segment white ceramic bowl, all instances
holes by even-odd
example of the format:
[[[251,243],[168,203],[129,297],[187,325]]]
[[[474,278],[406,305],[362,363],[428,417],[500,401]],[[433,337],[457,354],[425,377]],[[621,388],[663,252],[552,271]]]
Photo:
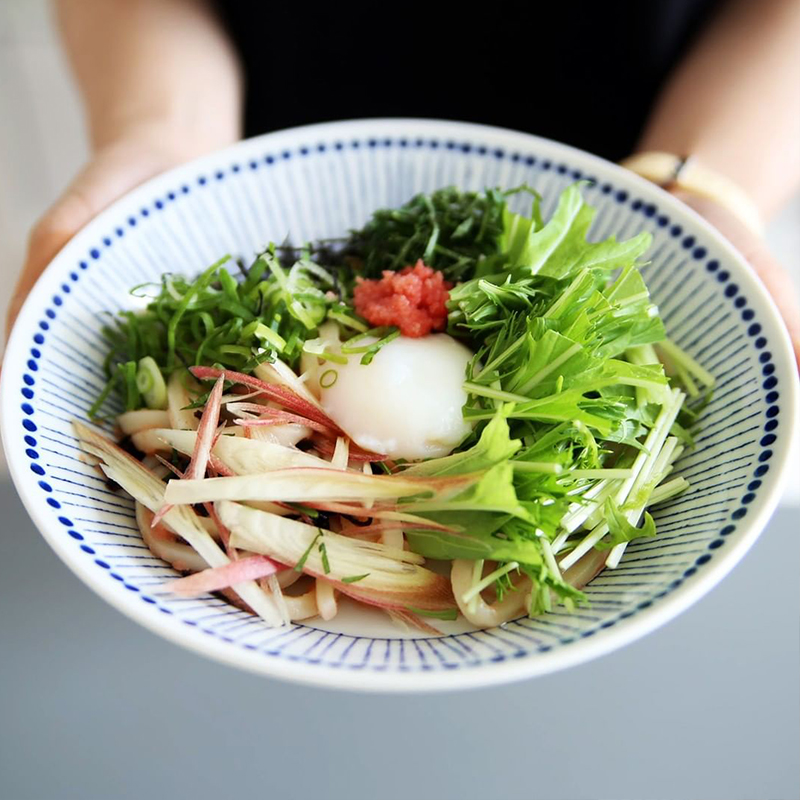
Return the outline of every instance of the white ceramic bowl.
[[[778,500],[796,419],[796,372],[789,344],[773,303],[747,265],[711,227],[661,190],[620,168],[583,152],[529,135],[477,125],[417,120],[367,120],[298,128],[248,140],[157,177],[120,200],[81,231],[52,262],[25,304],[8,346],[2,376],[2,433],[13,479],[30,515],[54,550],[85,583],[118,609],[165,638],[232,665],[289,680],[341,688],[399,691],[440,690],[491,684],[538,675],[582,662],[633,641],[686,609],[725,576],[757,538]],[[590,179],[584,195],[599,211],[591,236],[629,236],[646,229],[656,237],[646,278],[672,337],[717,377],[715,397],[704,413],[695,450],[681,458],[678,472],[691,480],[692,490],[657,509],[658,537],[631,544],[618,570],[604,572],[587,588],[591,608],[512,622],[499,629],[476,632],[453,624],[441,638],[402,632],[376,612],[351,609],[328,624],[314,621],[277,631],[215,598],[165,599],[157,586],[175,573],[142,545],[128,499],[112,492],[81,459],[69,423],[84,415],[103,382],[100,312],[131,307],[130,287],[171,270],[195,273],[226,252],[250,255],[269,240],[305,240],[338,235],[365,222],[374,208],[400,205],[415,193],[452,184],[472,189],[528,183],[542,192],[549,213],[561,189],[577,179]]]

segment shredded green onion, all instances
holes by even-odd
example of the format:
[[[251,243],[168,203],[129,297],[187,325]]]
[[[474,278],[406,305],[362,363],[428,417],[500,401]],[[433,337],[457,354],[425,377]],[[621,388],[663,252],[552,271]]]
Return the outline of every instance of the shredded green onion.
[[[313,549],[317,542],[323,535],[320,529],[319,532],[315,537],[294,567],[294,570],[301,573]]]
[[[323,568],[325,574],[329,574],[331,570],[330,571],[330,566],[327,553],[327,549],[324,541],[320,541],[318,549],[321,557]]]
[[[340,583],[349,584],[355,583],[364,579],[370,575],[370,573],[363,573],[363,574],[351,576],[343,577]]]

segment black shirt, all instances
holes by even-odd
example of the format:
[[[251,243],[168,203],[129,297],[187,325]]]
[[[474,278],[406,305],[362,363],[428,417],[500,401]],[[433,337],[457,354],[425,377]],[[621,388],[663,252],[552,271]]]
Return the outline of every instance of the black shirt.
[[[412,116],[480,122],[536,133],[617,160],[631,151],[665,78],[718,4],[718,0],[542,0],[525,3],[483,3],[477,13],[465,4],[371,4],[363,6],[226,0],[218,3],[219,12],[241,54],[247,77],[245,133],[250,135],[306,123],[363,117]]]

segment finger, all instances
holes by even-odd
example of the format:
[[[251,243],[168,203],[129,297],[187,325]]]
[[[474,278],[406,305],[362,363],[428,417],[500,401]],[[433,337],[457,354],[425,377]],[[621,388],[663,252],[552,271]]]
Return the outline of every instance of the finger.
[[[736,217],[727,210],[712,201],[682,192],[675,192],[676,196],[699,213],[720,231],[742,255],[752,267],[770,294],[778,309],[789,333],[798,367],[800,367],[800,305],[794,285],[788,272],[772,254],[763,239],[753,233]]]
[[[69,240],[95,216],[117,198],[170,165],[170,158],[151,147],[132,142],[124,142],[100,154],[79,173],[65,193],[37,224],[31,235],[25,263],[10,303],[6,321],[7,337],[24,301],[44,269]]]
[[[71,188],[41,219],[33,229],[29,238],[26,259],[10,301],[6,320],[6,339],[25,299],[46,266],[74,234],[89,221],[93,214],[82,193]]]
[[[798,362],[800,365],[800,307],[795,288],[789,274],[775,258],[762,241],[756,239],[752,241],[742,241],[738,247],[759,276],[775,302],[789,332]]]

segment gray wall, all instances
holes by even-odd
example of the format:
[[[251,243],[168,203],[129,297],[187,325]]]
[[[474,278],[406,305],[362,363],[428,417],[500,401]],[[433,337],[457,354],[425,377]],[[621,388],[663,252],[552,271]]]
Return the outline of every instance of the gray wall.
[[[668,626],[618,652],[562,673],[501,688],[426,697],[361,696],[286,685],[218,665],[159,639],[100,601],[61,564],[36,532],[8,484],[0,484],[4,546],[0,570],[0,800],[54,799],[97,800],[238,800],[249,796],[282,800],[590,800],[791,800],[800,796],[798,692],[800,593],[797,580],[800,543],[794,511],[780,511],[744,562],[717,589]]]

